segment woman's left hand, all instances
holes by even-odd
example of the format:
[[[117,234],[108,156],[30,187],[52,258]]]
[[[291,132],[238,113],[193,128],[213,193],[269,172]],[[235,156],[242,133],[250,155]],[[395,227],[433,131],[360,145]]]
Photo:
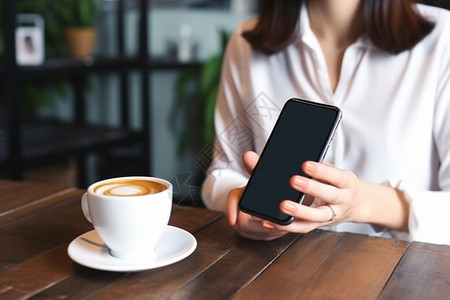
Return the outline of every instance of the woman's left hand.
[[[291,178],[290,185],[296,190],[314,198],[312,204],[308,206],[288,200],[283,201],[280,205],[280,209],[285,213],[294,217],[294,221],[290,224],[286,226],[280,225],[264,220],[262,225],[266,228],[285,230],[291,232],[304,233],[309,232],[319,227],[334,225],[346,221],[355,222],[364,221],[364,206],[358,201],[360,193],[362,181],[358,179],[356,175],[349,171],[339,169],[329,164],[307,161],[302,165],[303,172],[312,178],[296,175]]]

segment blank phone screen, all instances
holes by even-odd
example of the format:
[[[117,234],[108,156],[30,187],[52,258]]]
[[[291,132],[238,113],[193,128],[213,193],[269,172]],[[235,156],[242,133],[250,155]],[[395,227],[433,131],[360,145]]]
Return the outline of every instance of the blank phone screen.
[[[240,209],[248,213],[282,224],[287,224],[293,219],[279,210],[280,202],[284,200],[303,201],[304,195],[290,187],[289,181],[292,176],[297,174],[305,176],[301,169],[303,163],[308,160],[317,161],[322,161],[340,119],[341,114],[339,109],[333,106],[320,104],[298,99],[290,99],[285,104],[249,181],[240,200]]]

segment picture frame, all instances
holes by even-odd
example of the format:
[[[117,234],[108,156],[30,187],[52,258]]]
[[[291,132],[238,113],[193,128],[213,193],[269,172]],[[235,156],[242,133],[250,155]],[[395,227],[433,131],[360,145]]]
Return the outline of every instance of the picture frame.
[[[43,63],[45,59],[44,23],[44,20],[42,16],[37,14],[17,14],[16,19],[15,41],[16,47],[16,63],[21,66],[32,65],[39,65]]]

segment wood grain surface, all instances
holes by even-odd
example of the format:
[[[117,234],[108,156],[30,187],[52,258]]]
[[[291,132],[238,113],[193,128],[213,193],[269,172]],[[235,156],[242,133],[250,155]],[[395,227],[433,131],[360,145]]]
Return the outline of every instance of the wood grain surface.
[[[240,238],[228,224],[223,213],[196,207],[185,207],[174,205],[169,223],[193,233],[198,243],[195,252],[183,260],[168,266],[139,272],[108,272],[84,267],[72,261],[67,254],[68,244],[78,236],[94,228],[82,215],[80,203],[83,190],[26,182],[0,181],[0,299],[378,299],[446,299],[450,293],[450,247],[416,242],[409,243],[405,241],[346,233],[340,233],[317,230],[304,235],[290,234],[271,242],[255,241]]]

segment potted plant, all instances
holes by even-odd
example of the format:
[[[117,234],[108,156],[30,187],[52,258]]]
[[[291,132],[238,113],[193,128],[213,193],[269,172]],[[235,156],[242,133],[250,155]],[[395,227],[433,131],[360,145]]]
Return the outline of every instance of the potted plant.
[[[54,13],[57,21],[61,24],[70,55],[77,58],[83,58],[91,55],[94,47],[97,36],[97,30],[95,26],[95,23],[101,9],[102,0],[59,0],[57,1],[51,1],[50,8]]]

